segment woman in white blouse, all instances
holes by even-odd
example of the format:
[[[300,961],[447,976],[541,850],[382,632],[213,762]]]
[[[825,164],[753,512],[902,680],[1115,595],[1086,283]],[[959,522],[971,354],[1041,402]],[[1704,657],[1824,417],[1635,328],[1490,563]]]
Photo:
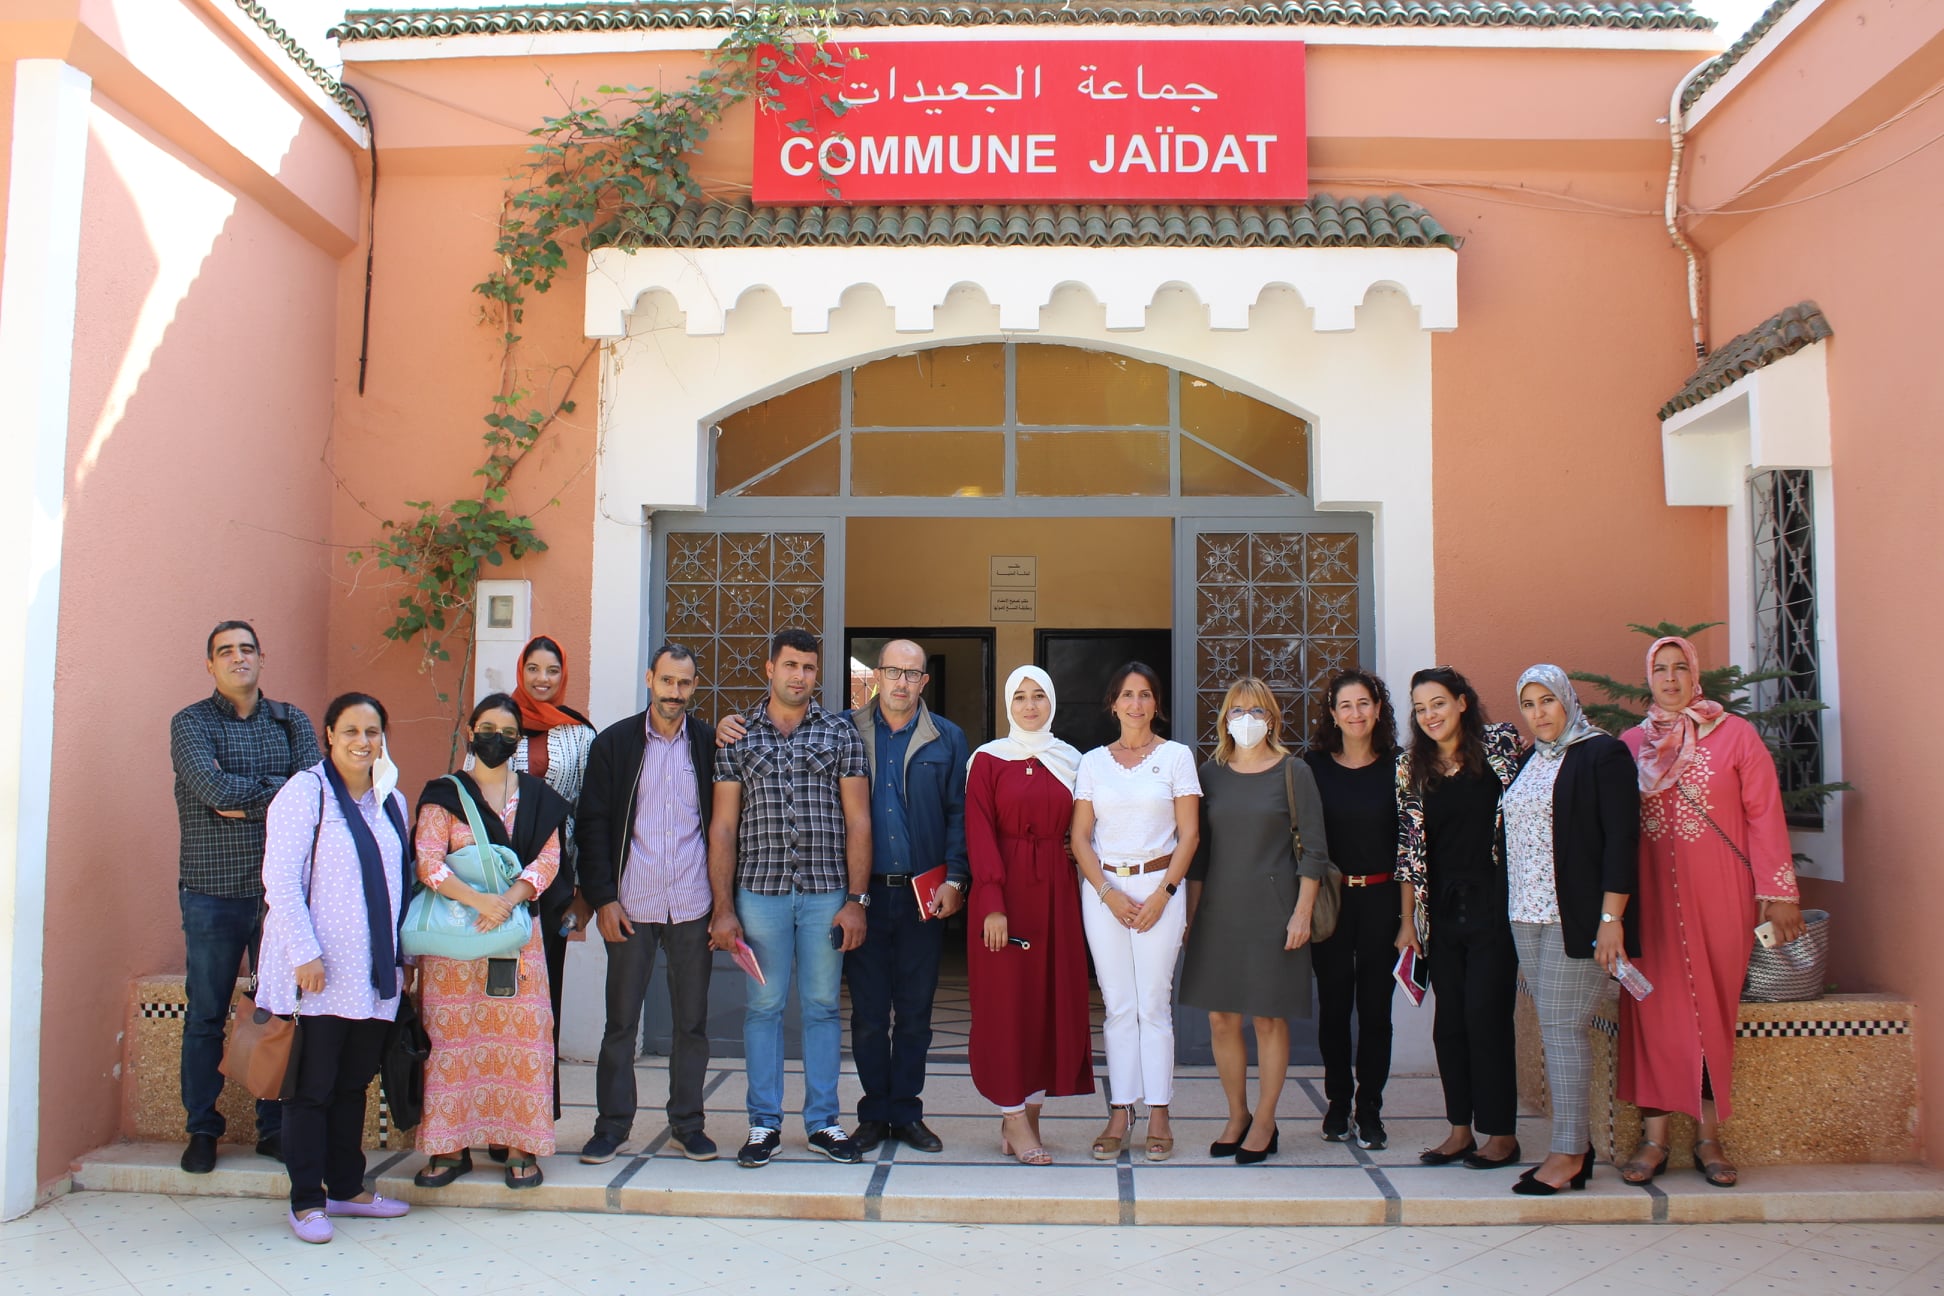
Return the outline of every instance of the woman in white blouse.
[[[1174,1142],[1169,1118],[1175,1046],[1171,1007],[1174,973],[1186,923],[1186,899],[1178,891],[1197,850],[1201,790],[1191,749],[1153,733],[1153,722],[1163,719],[1158,674],[1143,662],[1129,662],[1113,674],[1105,703],[1122,728],[1116,742],[1090,751],[1080,760],[1074,793],[1071,848],[1087,888],[1082,897],[1083,921],[1103,999],[1110,1108],[1110,1123],[1091,1149],[1096,1160],[1113,1160],[1129,1137],[1134,1103],[1145,1100],[1149,1107],[1146,1159],[1162,1162],[1171,1156]]]

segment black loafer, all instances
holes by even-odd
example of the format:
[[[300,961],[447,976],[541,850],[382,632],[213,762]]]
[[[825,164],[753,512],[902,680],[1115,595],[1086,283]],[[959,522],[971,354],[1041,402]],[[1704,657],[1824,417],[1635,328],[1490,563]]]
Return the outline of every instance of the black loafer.
[[[283,1159],[281,1144],[281,1132],[261,1136],[256,1144],[255,1150],[257,1154],[281,1163]]]
[[[869,1120],[859,1122],[849,1138],[860,1154],[868,1154],[876,1150],[884,1140],[893,1136],[893,1128],[886,1122]]]
[[[191,1134],[180,1162],[180,1168],[186,1173],[199,1175],[211,1173],[215,1167],[217,1156],[217,1138],[204,1134]]]
[[[1498,1169],[1518,1162],[1521,1158],[1521,1150],[1515,1139],[1511,1152],[1506,1157],[1495,1159],[1487,1158],[1479,1154],[1474,1150],[1463,1157],[1466,1167],[1478,1170],[1487,1170]]]
[[[436,1165],[431,1161],[414,1175],[414,1184],[426,1188],[443,1188],[464,1175],[471,1173],[474,1168],[469,1148],[462,1151],[457,1164]]]
[[[1422,1150],[1419,1155],[1421,1163],[1431,1166],[1443,1166],[1465,1161],[1476,1154],[1476,1142],[1469,1140],[1464,1146],[1453,1152],[1445,1153],[1429,1148]]]
[[[914,1150],[922,1153],[935,1154],[943,1151],[943,1141],[920,1120],[891,1126],[890,1135]]]

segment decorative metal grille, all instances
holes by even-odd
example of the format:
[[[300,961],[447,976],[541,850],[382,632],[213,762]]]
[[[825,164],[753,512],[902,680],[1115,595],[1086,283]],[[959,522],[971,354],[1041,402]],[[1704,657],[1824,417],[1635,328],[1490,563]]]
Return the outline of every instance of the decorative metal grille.
[[[1355,534],[1312,532],[1204,532],[1196,538],[1195,675],[1206,749],[1212,749],[1222,721],[1219,711],[1225,689],[1239,677],[1254,674],[1269,683],[1284,711],[1283,741],[1301,746],[1319,717],[1330,676],[1359,662],[1360,595],[1358,538]]]
[[[1760,709],[1795,700],[1819,700],[1820,691],[1813,536],[1814,529],[1813,476],[1808,470],[1773,470],[1751,477],[1751,516],[1753,520],[1755,669],[1787,671],[1789,677],[1755,685],[1751,693]],[[1767,736],[1775,750],[1784,794],[1823,782],[1821,712],[1810,710],[1784,716],[1767,726]],[[1823,815],[1818,806],[1788,810],[1788,821],[1796,827],[1821,828]]]
[[[719,716],[751,706],[767,692],[764,669],[772,633],[786,627],[801,627],[822,636],[826,547],[821,532],[670,532],[666,538],[666,586],[664,620],[667,638],[694,651],[700,678],[694,708],[704,716]]]

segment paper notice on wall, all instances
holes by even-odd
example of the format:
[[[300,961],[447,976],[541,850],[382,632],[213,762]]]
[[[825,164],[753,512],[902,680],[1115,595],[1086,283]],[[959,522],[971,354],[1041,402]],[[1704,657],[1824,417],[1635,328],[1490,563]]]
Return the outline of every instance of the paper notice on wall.
[[[993,622],[1034,622],[1036,618],[1036,591],[995,589],[990,591],[989,620]]]

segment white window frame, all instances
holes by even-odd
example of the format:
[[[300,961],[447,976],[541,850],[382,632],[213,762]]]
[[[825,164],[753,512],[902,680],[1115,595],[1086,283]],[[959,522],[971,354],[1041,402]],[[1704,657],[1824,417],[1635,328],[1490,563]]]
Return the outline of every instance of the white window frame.
[[[1836,535],[1827,372],[1827,342],[1817,342],[1743,377],[1710,398],[1662,422],[1665,497],[1669,505],[1724,508],[1728,593],[1728,628],[1733,663],[1751,671],[1756,663],[1755,561],[1749,488],[1754,474],[1779,469],[1810,470],[1814,497],[1814,570],[1821,699],[1827,704],[1822,731],[1823,780],[1836,783],[1843,779],[1842,707],[1836,626]],[[1792,848],[1810,862],[1797,864],[1799,875],[1834,881],[1844,879],[1844,799],[1839,793],[1826,802],[1822,829],[1791,829]]]

